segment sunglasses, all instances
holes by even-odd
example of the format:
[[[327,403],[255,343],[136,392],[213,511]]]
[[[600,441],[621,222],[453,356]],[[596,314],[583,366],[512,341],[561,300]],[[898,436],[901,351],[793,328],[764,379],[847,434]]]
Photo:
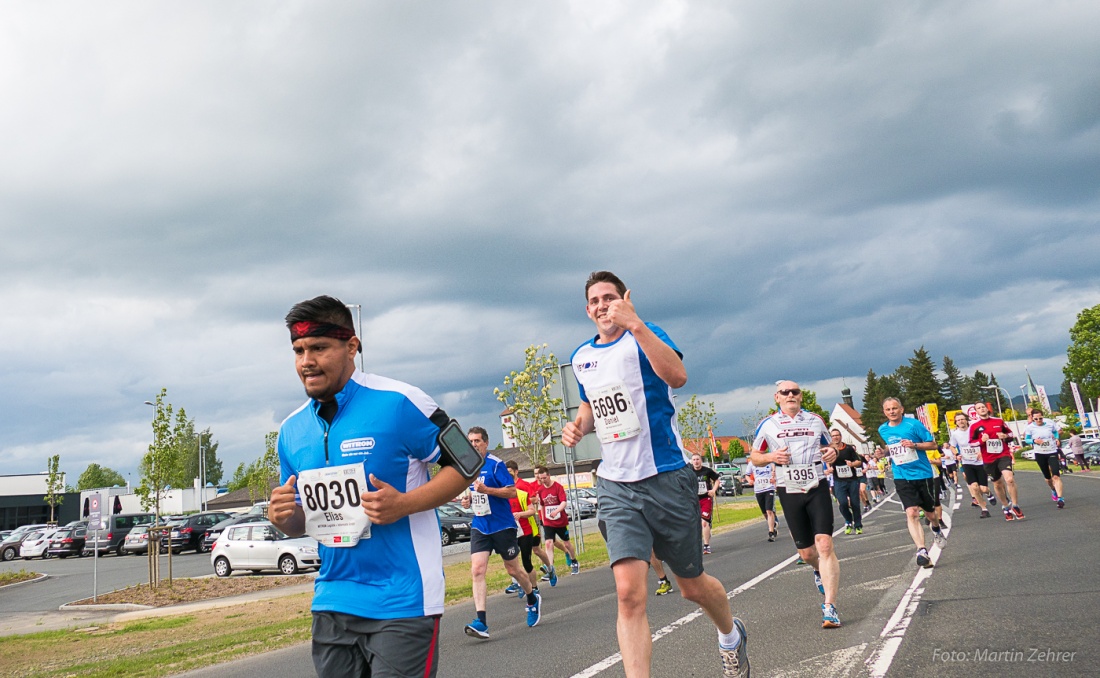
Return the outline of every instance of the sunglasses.
[[[801,389],[784,389],[778,390],[778,394],[786,396],[789,395],[799,395],[802,393]]]

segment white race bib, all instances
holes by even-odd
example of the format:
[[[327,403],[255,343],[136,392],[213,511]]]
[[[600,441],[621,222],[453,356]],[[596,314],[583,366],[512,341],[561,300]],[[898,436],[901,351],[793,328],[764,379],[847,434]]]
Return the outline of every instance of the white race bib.
[[[757,474],[754,479],[754,492],[762,492],[772,490],[775,488],[775,479],[772,475],[764,476]]]
[[[899,465],[916,461],[918,457],[916,448],[909,448],[905,447],[900,444],[888,445],[888,451],[894,464]]]
[[[871,465],[866,468],[866,477],[871,478],[878,478],[878,471],[877,466]]]
[[[475,516],[483,517],[488,515],[492,512],[489,503],[489,495],[471,490],[470,494],[471,508]]]
[[[709,491],[707,487],[705,479],[698,479],[698,486],[697,493],[700,495],[707,493]]]
[[[964,464],[973,465],[980,463],[981,458],[980,449],[979,447],[969,446],[971,447],[963,447],[961,451],[962,460]]]
[[[1036,440],[1034,443],[1035,452],[1042,454],[1053,454],[1056,452],[1055,443],[1051,440]]]
[[[642,428],[633,403],[625,385],[621,382],[590,392],[590,404],[593,412],[595,428],[600,441],[605,443],[632,438],[640,434]]]
[[[854,469],[856,477],[862,477],[864,476],[864,472],[862,467],[858,467]]]
[[[546,520],[555,521],[560,520],[562,516],[556,515],[558,512],[558,510],[561,505],[556,505],[552,506],[544,506],[544,519]]]
[[[837,465],[835,468],[837,477],[844,479],[853,477],[853,469],[845,464],[846,465]]]
[[[818,466],[814,464],[784,465],[776,468],[782,484],[788,493],[804,493],[816,487],[821,479],[818,473]]]
[[[1003,441],[998,438],[991,438],[986,441],[986,452],[989,454],[994,455],[1002,453],[1003,449]]]
[[[361,493],[368,489],[364,466],[360,463],[302,471],[297,478],[297,486],[305,516],[306,533],[322,544],[332,547],[354,547],[361,539],[370,539],[371,523],[361,507]]]

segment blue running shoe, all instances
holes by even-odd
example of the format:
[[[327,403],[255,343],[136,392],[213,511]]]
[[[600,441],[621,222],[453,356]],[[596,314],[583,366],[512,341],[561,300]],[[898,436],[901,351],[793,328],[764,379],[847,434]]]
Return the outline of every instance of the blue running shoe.
[[[489,639],[489,633],[486,624],[475,618],[472,622],[465,626],[465,631],[466,635],[477,638],[484,639]]]
[[[517,583],[513,581],[513,583],[506,588],[504,592],[507,594],[515,594],[522,591],[522,589]]]
[[[841,625],[835,606],[831,604],[822,604],[822,613],[823,615],[822,628],[839,628]]]
[[[527,615],[527,623],[528,627],[533,627],[537,625],[541,619],[541,596],[538,592],[534,593],[536,601],[534,605],[529,605],[526,607]]]
[[[820,593],[824,595],[825,593],[822,580],[821,579],[819,571],[814,570],[814,578],[815,584]]]
[[[551,567],[549,574],[549,582],[551,587],[555,587],[558,580],[558,577],[556,573],[556,568]]]

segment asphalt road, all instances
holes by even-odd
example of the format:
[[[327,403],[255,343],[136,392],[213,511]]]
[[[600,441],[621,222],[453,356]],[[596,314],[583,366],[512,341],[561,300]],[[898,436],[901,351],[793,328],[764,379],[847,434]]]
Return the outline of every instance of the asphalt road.
[[[94,584],[93,569],[98,573],[98,593],[104,593],[148,581],[148,561],[144,555],[125,556],[101,555],[94,565],[92,556],[25,560],[18,559],[0,564],[0,571],[18,571],[23,569],[49,575],[49,579],[31,584],[7,588],[0,592],[0,615],[15,613],[56,611],[61,605],[92,596]],[[173,577],[193,577],[213,574],[209,553],[199,554],[190,551],[172,556]],[[166,555],[162,557],[162,578],[167,576],[168,560]]]

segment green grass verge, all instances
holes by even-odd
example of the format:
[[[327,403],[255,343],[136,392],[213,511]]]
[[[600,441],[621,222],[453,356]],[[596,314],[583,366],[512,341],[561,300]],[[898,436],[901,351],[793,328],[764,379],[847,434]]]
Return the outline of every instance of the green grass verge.
[[[269,651],[308,640],[311,632],[311,617],[308,612],[289,619],[275,620],[243,629],[233,624],[221,624],[212,630],[208,622],[199,638],[189,637],[188,630],[199,623],[193,614],[137,621],[95,633],[72,630],[50,631],[17,636],[0,637],[0,658],[46,656],[51,658],[49,666],[35,668],[21,674],[29,678],[59,678],[77,675],[90,678],[104,678],[123,675],[138,678],[155,678],[209,666],[259,652]],[[180,642],[167,646],[150,648],[139,656],[104,656],[90,648],[104,649],[103,639],[132,634],[139,643],[138,634],[167,630],[180,637]],[[725,500],[717,504],[713,532],[720,533],[761,517],[756,502],[750,499]],[[472,598],[472,588],[468,562],[445,567],[447,606]],[[599,532],[585,534],[583,552],[578,553],[582,570],[608,565],[606,546]],[[494,594],[506,587],[510,580],[499,558],[492,558],[486,578],[488,590]],[[555,565],[565,570],[564,553],[556,551]],[[243,615],[230,613],[222,617],[223,622]]]
[[[38,577],[38,573],[21,569],[17,571],[0,572],[0,586],[32,580]]]

